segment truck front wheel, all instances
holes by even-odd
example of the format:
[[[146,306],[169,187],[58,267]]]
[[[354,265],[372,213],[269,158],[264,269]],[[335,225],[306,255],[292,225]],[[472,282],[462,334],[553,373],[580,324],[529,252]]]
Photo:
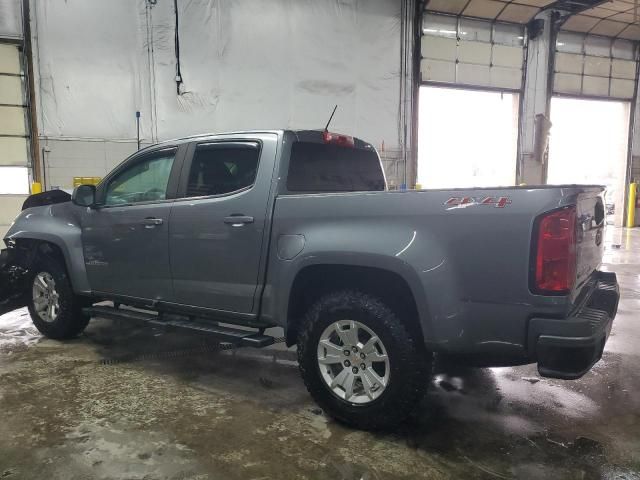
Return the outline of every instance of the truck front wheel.
[[[301,373],[308,390],[319,405],[329,414],[341,422],[361,429],[372,430],[392,427],[406,419],[420,401],[429,382],[430,356],[418,347],[421,338],[413,338],[399,317],[378,298],[365,293],[350,291],[340,291],[326,295],[313,305],[306,314],[298,338],[298,356]]]
[[[30,285],[31,289],[29,297],[28,307],[33,323],[40,332],[48,338],[57,339],[67,339],[75,337],[83,331],[91,318],[82,313],[83,299],[74,294],[65,268],[56,259],[49,257],[41,257],[33,267]]]

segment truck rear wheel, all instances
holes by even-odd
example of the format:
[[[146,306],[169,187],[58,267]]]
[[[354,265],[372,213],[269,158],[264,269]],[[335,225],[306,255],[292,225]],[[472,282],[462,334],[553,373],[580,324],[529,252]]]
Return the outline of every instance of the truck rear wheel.
[[[30,284],[31,290],[28,303],[28,307],[33,323],[40,332],[48,338],[57,339],[65,339],[74,338],[84,330],[91,318],[82,313],[83,300],[74,294],[65,268],[56,259],[48,257],[41,257],[36,263],[33,268],[32,280]]]
[[[430,364],[429,356],[418,347],[421,338],[413,338],[398,316],[380,300],[368,294],[351,291],[340,291],[329,294],[321,299],[310,308],[305,317],[298,338],[298,356],[301,373],[308,390],[318,404],[329,414],[341,422],[361,429],[372,430],[393,427],[407,418],[421,400],[429,380]]]

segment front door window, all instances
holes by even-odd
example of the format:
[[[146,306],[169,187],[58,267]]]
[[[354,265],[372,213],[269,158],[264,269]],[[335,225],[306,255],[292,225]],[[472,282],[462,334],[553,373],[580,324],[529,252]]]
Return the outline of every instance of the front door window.
[[[167,188],[175,156],[175,150],[163,152],[159,155],[141,160],[119,174],[109,182],[106,191],[105,206],[113,206],[124,205],[165,200],[167,193]]]

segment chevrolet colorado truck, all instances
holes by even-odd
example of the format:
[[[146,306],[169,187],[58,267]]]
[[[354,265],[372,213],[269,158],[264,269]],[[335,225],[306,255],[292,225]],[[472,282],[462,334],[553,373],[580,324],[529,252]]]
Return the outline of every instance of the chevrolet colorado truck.
[[[406,418],[419,401],[429,383],[433,354],[448,355],[475,366],[502,366],[536,363],[541,376],[565,379],[581,378],[601,357],[618,307],[619,291],[615,273],[600,272],[605,221],[604,187],[576,185],[389,192],[379,156],[373,146],[353,137],[322,131],[284,130],[197,136],[161,143],[133,154],[95,186],[78,186],[71,196],[48,192],[29,198],[6,236],[2,264],[4,287],[0,300],[27,305],[35,325],[47,338],[68,339],[81,333],[92,316],[138,320],[199,331],[242,346],[266,347],[275,340],[264,331],[276,325],[284,329],[287,346],[297,345],[300,370],[308,391],[324,410],[342,422],[364,429],[389,428]]]

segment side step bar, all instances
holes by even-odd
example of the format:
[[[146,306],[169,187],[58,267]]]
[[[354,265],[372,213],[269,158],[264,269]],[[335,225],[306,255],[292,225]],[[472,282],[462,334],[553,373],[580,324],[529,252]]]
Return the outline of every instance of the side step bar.
[[[107,318],[113,320],[119,320],[145,322],[157,326],[182,328],[195,331],[211,334],[221,341],[231,343],[240,346],[259,348],[270,346],[274,343],[274,337],[251,331],[222,326],[212,323],[174,318],[164,320],[162,314],[157,315],[133,310],[104,306],[95,306],[82,309],[83,313],[95,317]]]

